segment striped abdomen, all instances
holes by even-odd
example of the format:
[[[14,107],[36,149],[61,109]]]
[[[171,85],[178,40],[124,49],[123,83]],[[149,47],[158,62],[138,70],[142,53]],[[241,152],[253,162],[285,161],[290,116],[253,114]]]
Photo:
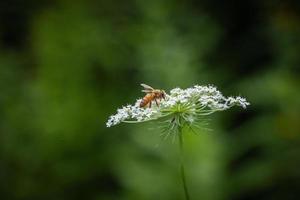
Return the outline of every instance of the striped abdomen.
[[[145,95],[140,103],[140,107],[144,107],[149,103],[155,98],[155,94],[153,93],[149,93]]]

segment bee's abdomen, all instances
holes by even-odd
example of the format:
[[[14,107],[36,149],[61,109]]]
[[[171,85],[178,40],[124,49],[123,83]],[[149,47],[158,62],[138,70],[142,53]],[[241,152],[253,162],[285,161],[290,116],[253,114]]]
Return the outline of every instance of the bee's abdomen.
[[[147,105],[149,103],[143,98],[141,102],[140,103],[140,107],[143,107]]]
[[[140,103],[140,107],[145,107],[151,100],[152,102],[152,96],[154,95],[150,94],[147,94],[147,95],[143,97],[142,101]]]

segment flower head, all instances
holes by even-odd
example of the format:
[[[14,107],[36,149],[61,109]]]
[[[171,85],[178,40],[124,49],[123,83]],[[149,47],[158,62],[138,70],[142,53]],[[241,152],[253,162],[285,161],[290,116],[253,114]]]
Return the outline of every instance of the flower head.
[[[239,96],[237,97],[224,97],[220,91],[219,92],[215,86],[202,86],[197,85],[186,89],[176,88],[172,89],[169,94],[166,95],[166,99],[161,101],[160,102],[159,106],[154,105],[150,108],[141,108],[140,106],[141,99],[138,99],[134,105],[130,105],[124,106],[120,109],[118,109],[116,114],[111,116],[105,126],[110,127],[116,125],[122,122],[129,123],[136,123],[162,119],[166,118],[165,122],[168,122],[167,127],[175,130],[186,125],[190,126],[199,121],[202,116],[211,114],[217,111],[220,111],[228,109],[233,106],[240,106],[244,108],[251,104],[244,98]]]

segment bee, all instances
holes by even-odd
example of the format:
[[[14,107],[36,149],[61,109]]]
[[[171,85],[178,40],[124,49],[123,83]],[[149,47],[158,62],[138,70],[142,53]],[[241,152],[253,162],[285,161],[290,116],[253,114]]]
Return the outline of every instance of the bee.
[[[142,83],[141,85],[144,89],[141,91],[147,93],[143,98],[141,102],[140,103],[140,107],[144,107],[148,105],[149,103],[149,108],[151,108],[152,103],[153,99],[158,107],[159,105],[159,104],[157,100],[162,101],[160,100],[165,99],[166,95],[165,91],[160,89],[154,89],[150,86]]]

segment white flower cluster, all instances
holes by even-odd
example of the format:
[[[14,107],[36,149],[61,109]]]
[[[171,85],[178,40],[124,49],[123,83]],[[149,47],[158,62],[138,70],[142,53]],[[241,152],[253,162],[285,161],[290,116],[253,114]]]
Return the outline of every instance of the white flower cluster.
[[[175,88],[170,91],[170,95],[166,95],[166,99],[161,101],[159,106],[152,104],[152,108],[140,108],[139,106],[141,99],[136,101],[135,105],[127,105],[122,108],[117,110],[117,114],[111,116],[106,124],[108,128],[122,122],[140,122],[152,120],[157,119],[161,117],[179,112],[180,111],[175,109],[180,105],[186,108],[184,112],[186,112],[188,121],[193,121],[193,117],[205,113],[202,111],[205,111],[207,115],[217,111],[225,110],[231,107],[236,105],[245,108],[250,105],[245,98],[239,97],[224,97],[220,91],[218,91],[216,87],[210,86],[202,86],[196,85],[193,87],[185,89]],[[166,114],[166,112],[170,112]]]
[[[185,89],[176,88],[171,90],[170,93],[168,101],[163,102],[163,105],[170,106],[172,106],[178,103],[182,103],[182,104],[190,102],[193,103],[198,103],[202,106],[204,107],[208,107],[209,109],[218,110],[224,110],[229,108],[235,105],[241,106],[245,108],[249,105],[249,101],[248,103],[245,98],[239,97],[227,97],[229,98],[224,97],[220,91],[218,91],[216,87],[212,86],[203,86],[195,85],[194,87]]]
[[[133,119],[139,122],[144,121],[148,119],[151,119],[158,111],[154,109],[148,108],[140,108],[139,105],[141,101],[141,99],[140,99],[136,101],[135,105],[130,105],[124,106],[120,109],[117,110],[117,114],[110,116],[110,117],[106,124],[107,127],[111,127],[112,126],[120,123],[125,121],[129,119]]]

